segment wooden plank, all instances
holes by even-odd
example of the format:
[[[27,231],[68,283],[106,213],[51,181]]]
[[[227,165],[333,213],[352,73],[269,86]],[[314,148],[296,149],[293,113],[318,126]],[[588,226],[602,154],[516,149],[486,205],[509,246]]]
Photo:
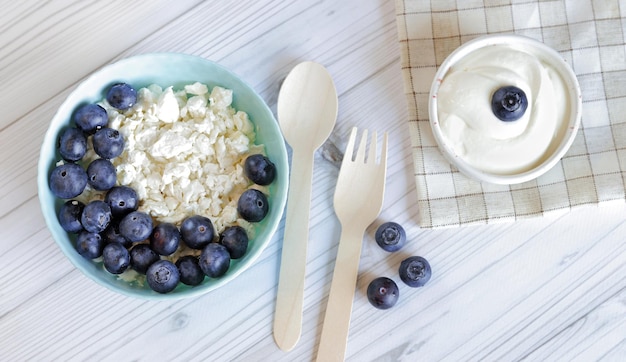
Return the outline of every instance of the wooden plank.
[[[540,346],[527,355],[528,360],[547,360],[551,359],[570,360],[597,360],[617,361],[622,360],[626,354],[626,289],[623,289],[580,318],[569,325],[545,343]]]
[[[19,4],[20,8],[15,10],[15,16],[9,16],[10,12],[3,12],[7,18],[0,18],[0,24],[5,24],[6,33],[2,38],[7,40],[0,44],[0,77],[5,85],[11,84],[10,92],[5,92],[0,100],[0,107],[3,111],[3,116],[0,120],[1,131],[29,111],[31,107],[45,102],[62,90],[106,63],[122,51],[145,38],[167,23],[175,19],[198,4],[199,0],[185,0],[173,2],[161,0],[146,2],[126,2],[122,1],[100,2],[65,1],[49,2],[26,1]]]
[[[415,190],[399,56],[393,2],[351,1],[267,1],[98,2],[7,2],[0,17],[0,77],[10,90],[0,100],[4,115],[0,120],[0,233],[0,270],[5,278],[0,293],[0,360],[214,360],[277,361],[310,360],[315,357],[340,229],[331,207],[338,164],[329,160],[328,152],[344,149],[347,132],[353,125],[390,130],[388,182],[384,210],[365,235],[348,345],[348,360],[507,360],[525,358],[532,360],[621,360],[626,353],[625,289],[626,285],[625,205],[619,203],[598,208],[588,206],[560,216],[520,221],[515,223],[445,230],[420,230],[416,224]],[[151,302],[123,297],[88,280],[66,260],[45,229],[38,204],[35,178],[39,147],[44,131],[56,108],[81,79],[100,66],[129,55],[155,51],[178,51],[198,55],[220,62],[246,79],[274,109],[280,82],[295,63],[309,58],[329,66],[340,95],[339,121],[330,140],[316,157],[302,339],[289,354],[278,350],[271,335],[283,224],[256,264],[225,287],[201,297],[173,302]],[[404,257],[415,254],[427,257],[433,266],[433,280],[421,290],[401,286],[401,301],[390,311],[377,311],[364,298],[368,281],[383,274],[398,280],[397,267]],[[400,253],[386,254],[372,240],[377,225],[389,220],[400,222],[407,230],[410,243]]]

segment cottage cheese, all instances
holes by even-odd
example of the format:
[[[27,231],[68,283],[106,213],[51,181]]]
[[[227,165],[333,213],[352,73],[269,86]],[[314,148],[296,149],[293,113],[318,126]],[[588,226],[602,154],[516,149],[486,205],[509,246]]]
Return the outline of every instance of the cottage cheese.
[[[237,216],[237,203],[239,196],[251,185],[244,174],[243,164],[249,153],[263,153],[263,147],[254,144],[255,137],[254,128],[245,112],[235,110],[232,106],[232,91],[216,86],[210,91],[205,84],[196,83],[185,86],[183,90],[174,90],[171,86],[164,89],[155,84],[138,90],[138,102],[129,110],[121,112],[104,102],[100,103],[109,113],[109,126],[123,134],[126,143],[124,153],[112,160],[117,170],[118,184],[130,186],[136,190],[140,199],[139,210],[144,211],[160,222],[179,224],[185,217],[196,214],[208,217],[212,220],[218,233],[229,225],[238,224],[247,227],[247,222]]]

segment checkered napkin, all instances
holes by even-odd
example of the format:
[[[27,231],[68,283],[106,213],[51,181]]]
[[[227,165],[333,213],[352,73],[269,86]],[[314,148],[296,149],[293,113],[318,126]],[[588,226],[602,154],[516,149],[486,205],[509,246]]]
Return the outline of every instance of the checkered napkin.
[[[409,120],[418,196],[419,226],[433,228],[509,221],[568,210],[576,206],[625,199],[626,171],[626,0],[480,0],[396,0],[396,13],[403,75],[409,110]],[[452,51],[467,41],[482,35],[496,33],[513,33],[537,39],[556,49],[574,70],[581,86],[583,101],[582,124],[573,145],[565,156],[551,171],[535,180],[521,184],[508,186],[480,183],[467,178],[445,160],[437,147],[429,125],[428,106],[429,90],[437,68]]]

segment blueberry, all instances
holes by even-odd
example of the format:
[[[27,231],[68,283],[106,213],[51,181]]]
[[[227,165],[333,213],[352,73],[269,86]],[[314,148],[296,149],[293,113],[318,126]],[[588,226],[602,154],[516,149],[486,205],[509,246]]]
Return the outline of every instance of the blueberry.
[[[399,299],[399,290],[397,284],[392,279],[385,277],[380,277],[371,281],[367,289],[367,295],[368,301],[375,307],[384,310],[393,307]]]
[[[73,116],[73,119],[77,127],[84,131],[85,133],[89,134],[93,134],[97,130],[101,128],[106,127],[108,123],[108,117],[107,113],[105,109],[99,105],[95,104],[87,104],[77,109]]]
[[[230,263],[230,256],[226,247],[218,243],[210,243],[203,249],[199,258],[199,264],[204,274],[210,277],[215,278],[219,277],[225,274],[229,267]]]
[[[88,180],[89,185],[96,190],[103,191],[111,189],[115,184],[117,180],[117,176],[115,167],[109,160],[100,158],[91,162],[87,168],[87,172]]]
[[[171,223],[161,223],[155,226],[150,236],[150,247],[157,253],[161,255],[171,255],[177,250],[181,240],[181,235],[177,227]]]
[[[87,149],[87,138],[82,130],[75,128],[69,128],[64,130],[59,137],[58,144],[58,149],[61,156],[64,160],[72,162],[82,159],[86,153]]]
[[[100,257],[102,253],[104,245],[104,241],[98,233],[93,233],[83,230],[78,234],[76,242],[76,248],[79,254],[88,259],[94,259]]]
[[[404,283],[411,287],[420,287],[426,284],[431,277],[431,268],[427,260],[419,256],[412,256],[402,261],[399,270],[399,276]]]
[[[149,266],[160,259],[159,255],[150,248],[148,244],[137,244],[130,249],[130,262],[131,268],[138,272],[145,275],[149,267]]]
[[[386,251],[391,252],[398,251],[405,245],[406,241],[406,234],[404,228],[400,225],[394,222],[386,222],[379,226],[375,234],[375,241],[380,247]]]
[[[118,243],[126,247],[129,247],[133,244],[125,238],[119,231],[119,221],[113,219],[110,223],[108,227],[102,232],[100,234],[106,243]]]
[[[116,243],[111,243],[104,246],[102,254],[103,258],[103,264],[105,268],[109,273],[116,274],[121,274],[129,267],[130,263],[130,255],[128,251],[122,244]]]
[[[111,106],[120,110],[126,110],[132,107],[136,103],[137,97],[137,93],[135,89],[129,85],[125,83],[117,83],[112,86],[107,93],[106,98],[107,101]]]
[[[67,163],[54,168],[50,176],[49,181],[50,188],[52,192],[56,197],[64,199],[71,199],[81,194],[87,185],[87,174],[83,168],[79,165],[71,163]]]
[[[124,216],[119,225],[119,231],[128,241],[135,243],[148,239],[152,231],[153,227],[152,218],[146,213],[139,211],[134,211]]]
[[[115,186],[106,192],[104,201],[111,207],[112,214],[115,216],[123,216],[138,209],[139,198],[136,192],[133,188],[126,186]]]
[[[500,88],[493,93],[491,103],[492,111],[496,117],[502,121],[515,121],[522,117],[526,110],[528,105],[528,101],[524,91],[514,86],[506,86]]]
[[[167,293],[175,289],[180,279],[180,274],[177,267],[171,262],[167,260],[159,260],[151,264],[146,273],[146,280],[150,288],[159,293]]]
[[[191,248],[200,250],[214,240],[215,233],[213,225],[209,218],[198,215],[196,215],[185,218],[181,224],[180,231],[185,244]]]
[[[243,192],[238,201],[237,211],[244,220],[251,222],[257,222],[262,220],[267,215],[269,208],[268,200],[264,194],[258,190],[254,189],[249,189]]]
[[[245,229],[240,226],[235,225],[235,226],[226,227],[220,235],[219,242],[226,247],[230,255],[230,259],[238,259],[242,257],[246,252],[248,247],[249,239]]]
[[[180,276],[180,281],[186,285],[195,286],[201,284],[205,276],[201,268],[200,269],[198,258],[192,255],[186,255],[178,259],[175,264],[179,270]]]
[[[86,231],[95,233],[99,233],[105,230],[110,224],[112,217],[110,208],[104,201],[98,200],[91,200],[84,208],[81,217],[81,223]]]
[[[123,152],[124,146],[124,138],[117,130],[106,127],[95,132],[92,138],[92,142],[94,150],[101,158],[110,159],[117,157]]]
[[[275,179],[276,171],[275,165],[265,156],[261,154],[255,154],[246,158],[244,165],[245,174],[250,180],[259,185],[269,185]]]
[[[58,216],[59,222],[62,228],[67,232],[72,233],[77,233],[84,229],[81,222],[81,217],[83,209],[85,204],[79,201],[75,200],[67,200],[61,207],[59,211]]]

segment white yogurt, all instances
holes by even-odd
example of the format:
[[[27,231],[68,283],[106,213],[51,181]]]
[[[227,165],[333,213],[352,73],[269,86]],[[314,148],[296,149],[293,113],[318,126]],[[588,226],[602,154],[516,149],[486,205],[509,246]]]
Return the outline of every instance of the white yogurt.
[[[442,136],[455,153],[454,157],[459,157],[472,166],[484,172],[501,175],[511,175],[531,170],[542,162],[554,152],[569,121],[571,105],[567,85],[557,71],[529,47],[514,47],[499,44],[478,49],[468,54],[451,67],[441,80],[437,94],[437,113]],[[524,91],[528,99],[528,107],[522,118],[511,122],[505,122],[498,119],[491,110],[491,96],[499,87],[513,85]]]

